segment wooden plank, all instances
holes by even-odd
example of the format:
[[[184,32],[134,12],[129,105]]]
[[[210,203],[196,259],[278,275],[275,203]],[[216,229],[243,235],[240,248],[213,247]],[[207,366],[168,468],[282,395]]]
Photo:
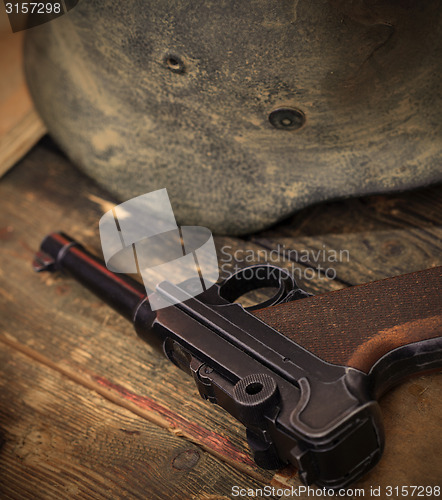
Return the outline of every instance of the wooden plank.
[[[0,329],[3,339],[31,348],[73,379],[81,378],[81,384],[109,393],[124,406],[129,405],[149,420],[177,434],[183,435],[203,448],[251,475],[261,479],[270,478],[271,474],[258,468],[251,459],[243,427],[222,410],[203,401],[199,396],[193,381],[181,373],[168,361],[156,353],[135,335],[132,326],[72,279],[62,275],[37,274],[32,271],[31,260],[44,235],[57,228],[67,228],[71,234],[87,244],[93,240],[92,248],[97,246],[98,221],[103,211],[90,197],[110,198],[57,154],[40,149],[26,159],[25,165],[16,167],[3,180],[0,186],[3,228],[0,232],[2,243],[0,250],[2,265],[0,273],[2,302],[0,306]],[[43,182],[41,182],[41,165],[45,166]]]
[[[150,423],[124,408],[111,403],[99,395],[72,381],[58,372],[6,345],[2,345],[0,352],[0,433],[2,440],[0,451],[0,498],[23,499],[29,498],[38,499],[82,498],[91,499],[127,498],[152,499],[229,498],[233,485],[243,488],[258,488],[263,486],[185,440]]]
[[[35,275],[30,268],[30,261],[43,236],[55,229],[64,229],[99,253],[98,221],[111,197],[78,172],[58,154],[40,146],[0,182],[1,213],[0,218],[0,287],[0,332],[4,341],[18,350],[30,354],[41,363],[135,414],[188,440],[233,466],[237,470],[263,481],[286,485],[287,477],[282,473],[272,475],[255,467],[250,460],[242,427],[221,410],[200,401],[192,381],[186,378],[173,366],[155,354],[135,336],[130,325],[67,276]],[[387,484],[392,478],[435,481],[435,470],[440,471],[440,394],[441,376],[417,379],[422,390],[412,389],[416,381],[405,384],[382,400],[387,422],[387,452],[381,465],[360,484]],[[250,249],[257,252],[266,248],[252,242],[235,239],[217,238],[217,246],[231,245],[230,251]],[[304,283],[314,292],[345,286],[345,280],[319,280],[317,275]],[[355,279],[364,280],[364,275],[359,264],[350,260],[348,267]],[[333,221],[329,221],[320,231],[326,235],[333,231]],[[326,220],[330,208],[324,207],[317,220]],[[280,234],[293,229],[279,226]],[[431,251],[426,253],[429,262],[434,257]],[[290,245],[296,245],[296,239],[290,238]],[[430,457],[430,464],[421,457]],[[369,268],[374,266],[364,259]],[[301,263],[301,269],[309,269]]]
[[[0,9],[0,73],[1,77],[0,84],[0,177],[31,149],[46,132],[46,128],[34,109],[25,80],[23,65],[23,46],[24,32],[12,33],[8,18],[5,9]]]
[[[314,268],[322,267],[335,269],[338,280],[345,284],[358,284],[423,269],[427,267],[441,265],[442,261],[442,224],[441,220],[442,208],[442,188],[437,186],[412,192],[385,196],[376,196],[331,203],[324,207],[319,206],[302,211],[285,224],[258,234],[251,239],[254,243],[262,245],[270,251],[281,248],[295,259]]]
[[[106,399],[34,358],[32,351],[23,354],[3,343],[0,353],[0,494],[2,498],[110,498],[149,498],[206,499],[219,500],[230,498],[231,487],[235,485],[245,488],[262,488],[263,484],[252,479],[226,464],[217,460],[200,448],[139,418],[135,412],[110,402]],[[440,376],[419,377],[387,395],[382,402],[388,439],[384,457],[377,469],[352,487],[363,488],[367,497],[372,486],[423,484],[437,486],[440,468],[440,432],[441,418],[436,402],[442,398],[442,384],[435,383]],[[288,488],[301,484],[292,474],[277,473],[268,484],[277,488]],[[419,440],[415,433],[416,417],[426,434],[434,432],[432,440]],[[412,441],[414,446],[403,445]],[[411,398],[413,406],[408,406]]]

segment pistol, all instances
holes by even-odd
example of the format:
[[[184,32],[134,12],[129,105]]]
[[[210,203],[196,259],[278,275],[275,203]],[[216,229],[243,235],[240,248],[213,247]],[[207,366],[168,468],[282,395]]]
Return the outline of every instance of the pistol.
[[[441,267],[434,268],[314,296],[300,289],[287,271],[271,265],[255,265],[239,271],[194,297],[195,283],[191,278],[178,286],[166,281],[158,283],[155,291],[172,305],[156,310],[151,307],[144,287],[130,276],[112,273],[103,262],[83,248],[79,243],[62,233],[52,233],[44,239],[34,261],[35,271],[66,271],[135,325],[136,333],[193,378],[202,398],[222,407],[245,426],[248,444],[259,467],[276,469],[290,463],[297,467],[302,483],[333,489],[346,487],[372,469],[380,459],[384,448],[384,434],[378,398],[390,388],[411,375],[442,368]],[[262,303],[247,308],[234,301],[246,293],[262,286],[275,287],[276,294]]]

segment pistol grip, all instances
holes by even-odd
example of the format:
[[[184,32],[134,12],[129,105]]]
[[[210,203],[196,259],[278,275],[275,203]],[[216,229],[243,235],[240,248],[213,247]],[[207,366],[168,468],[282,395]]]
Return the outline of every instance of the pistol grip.
[[[374,384],[373,390],[378,395],[400,379],[415,373],[442,367],[442,266],[422,271],[349,288],[264,309],[254,312],[257,317],[322,359],[330,363],[354,368],[373,376]],[[400,376],[388,367],[393,362],[400,372]],[[382,379],[388,376],[389,380]]]

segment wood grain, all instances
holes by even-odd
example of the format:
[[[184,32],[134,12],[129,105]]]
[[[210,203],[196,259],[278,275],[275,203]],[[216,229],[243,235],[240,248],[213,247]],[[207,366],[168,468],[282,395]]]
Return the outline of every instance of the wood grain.
[[[147,428],[160,456],[170,456],[176,439],[229,467],[245,481],[258,481],[262,484],[300,484],[293,469],[275,474],[261,470],[252,464],[241,426],[221,410],[200,400],[192,381],[138,339],[129,324],[66,275],[35,275],[30,265],[33,254],[46,234],[55,230],[65,230],[99,255],[98,219],[115,200],[74,168],[46,140],[0,181],[0,334],[3,349],[31,359],[42,372],[37,378],[41,398],[49,392],[51,380],[64,380],[73,390],[65,393],[68,422],[74,422],[76,413],[88,410],[103,415],[105,428],[110,408],[119,416],[118,409]],[[295,248],[299,237],[313,237],[317,247],[327,243],[329,235],[338,234],[342,243],[359,229],[374,235],[400,227],[399,242],[406,247],[417,242],[416,230],[425,233],[415,251],[418,270],[441,263],[441,242],[435,232],[440,224],[439,198],[436,187],[409,195],[348,201],[315,208],[313,214],[304,212],[305,224],[297,217],[272,231],[271,240],[277,243],[277,230],[288,248]],[[385,396],[381,402],[386,424],[387,448],[380,465],[357,485],[369,490],[370,485],[403,484],[437,484],[440,478],[442,440],[441,426],[442,376],[419,377],[404,384]],[[411,259],[407,251],[379,264],[377,251],[362,251],[355,235],[347,240],[351,259],[340,267],[336,280],[321,279],[317,272],[303,281],[303,287],[318,293],[345,287],[347,281],[362,282],[370,275],[378,276],[380,270],[386,276],[407,272]],[[36,446],[31,470],[23,467],[19,456],[0,453],[0,469],[14,479],[8,490],[10,498],[25,498],[29,473],[36,492],[44,492],[47,452]],[[217,249],[233,256],[225,266],[248,265],[243,259],[245,250],[261,251],[256,260],[263,262],[267,248],[259,243],[260,234],[251,241],[234,238],[216,238]],[[22,403],[22,389],[10,382],[2,385],[7,401],[14,399],[29,427],[17,427],[16,440],[24,440],[27,432],[37,432],[40,424],[33,409]],[[113,448],[92,439],[81,451],[93,470],[113,461]],[[24,364],[0,365],[0,379],[32,386],[33,378]],[[194,493],[200,480],[198,472],[189,474],[175,486],[185,500],[189,492],[197,498],[204,498],[205,492]],[[72,466],[64,480],[72,486],[77,480],[84,490],[79,497],[90,498],[94,490],[91,477],[84,479],[90,486],[89,493],[72,457]],[[136,469],[139,450],[129,436],[120,452],[129,470]],[[164,462],[150,461],[151,476],[174,484]],[[226,496],[223,475],[214,471],[212,496]],[[115,474],[108,482],[114,488],[126,488],[124,475]],[[85,443],[89,438],[86,427],[78,428],[78,439]],[[144,491],[144,498],[156,493],[155,484],[149,484]],[[291,269],[291,263],[280,254],[277,262]],[[311,267],[300,261],[296,266],[302,274]],[[398,210],[393,219],[386,208],[389,204]],[[61,437],[69,426],[58,422]],[[126,496],[137,498],[140,492],[132,489]],[[328,214],[351,214],[336,220]],[[45,498],[58,498],[51,488]],[[164,499],[170,491],[168,484],[164,489]],[[357,214],[357,221],[352,223],[352,213]],[[51,415],[44,421],[50,426]]]
[[[10,172],[0,187],[3,197],[3,216],[15,225],[3,225],[1,278],[6,283],[1,290],[4,313],[0,315],[0,334],[8,341],[23,345],[42,355],[61,371],[71,377],[81,378],[83,384],[93,384],[94,390],[107,383],[107,391],[124,406],[129,403],[147,419],[208,449],[228,462],[235,462],[240,469],[255,477],[269,478],[270,474],[258,468],[251,459],[244,437],[244,430],[225,412],[202,401],[192,380],[177,372],[176,368],[137,337],[131,324],[117,315],[98,299],[69,277],[61,275],[36,275],[30,265],[34,250],[38,247],[43,236],[55,228],[68,228],[72,234],[93,247],[97,245],[99,206],[84,198],[91,193],[107,196],[56,154],[41,152],[27,162],[28,168],[25,174],[17,169]],[[46,170],[46,180],[42,183],[38,182],[40,166],[43,162]],[[152,401],[150,408],[145,406],[148,399]],[[70,190],[74,184],[77,188],[76,193]],[[47,307],[56,303],[55,309]]]
[[[285,223],[253,236],[251,239],[255,244],[264,246],[269,252],[279,248],[291,250],[291,253],[285,252],[286,260],[298,257],[298,261],[314,269],[323,268],[332,268],[336,273],[336,280],[347,286],[368,282],[423,269],[441,264],[442,215],[442,199],[440,187],[431,187],[424,189],[405,193],[399,196],[376,196],[328,203],[325,210],[321,205],[300,212]]]
[[[156,499],[175,499],[206,498],[212,495],[229,496],[233,485],[249,488],[262,487],[259,483],[215,458],[197,446],[148,422],[131,411],[112,403],[54,370],[8,346],[2,345],[0,352],[1,379],[0,384],[0,430],[3,442],[0,451],[0,498],[26,499],[59,498],[107,499],[111,498]]]
[[[25,80],[23,68],[23,55],[22,57],[24,32],[12,33],[6,13],[3,7],[0,11],[0,142],[0,177],[35,145],[46,132],[46,128],[34,109]]]

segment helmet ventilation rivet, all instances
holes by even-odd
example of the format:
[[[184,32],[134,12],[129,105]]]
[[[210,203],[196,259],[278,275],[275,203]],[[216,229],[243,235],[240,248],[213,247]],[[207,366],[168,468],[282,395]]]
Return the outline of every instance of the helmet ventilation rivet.
[[[181,58],[179,56],[172,54],[167,54],[164,58],[164,65],[171,71],[175,73],[184,73],[185,71],[185,65]]]
[[[269,121],[275,128],[285,130],[297,130],[301,128],[305,123],[306,119],[305,114],[301,110],[293,108],[279,108],[272,111],[269,115]]]

